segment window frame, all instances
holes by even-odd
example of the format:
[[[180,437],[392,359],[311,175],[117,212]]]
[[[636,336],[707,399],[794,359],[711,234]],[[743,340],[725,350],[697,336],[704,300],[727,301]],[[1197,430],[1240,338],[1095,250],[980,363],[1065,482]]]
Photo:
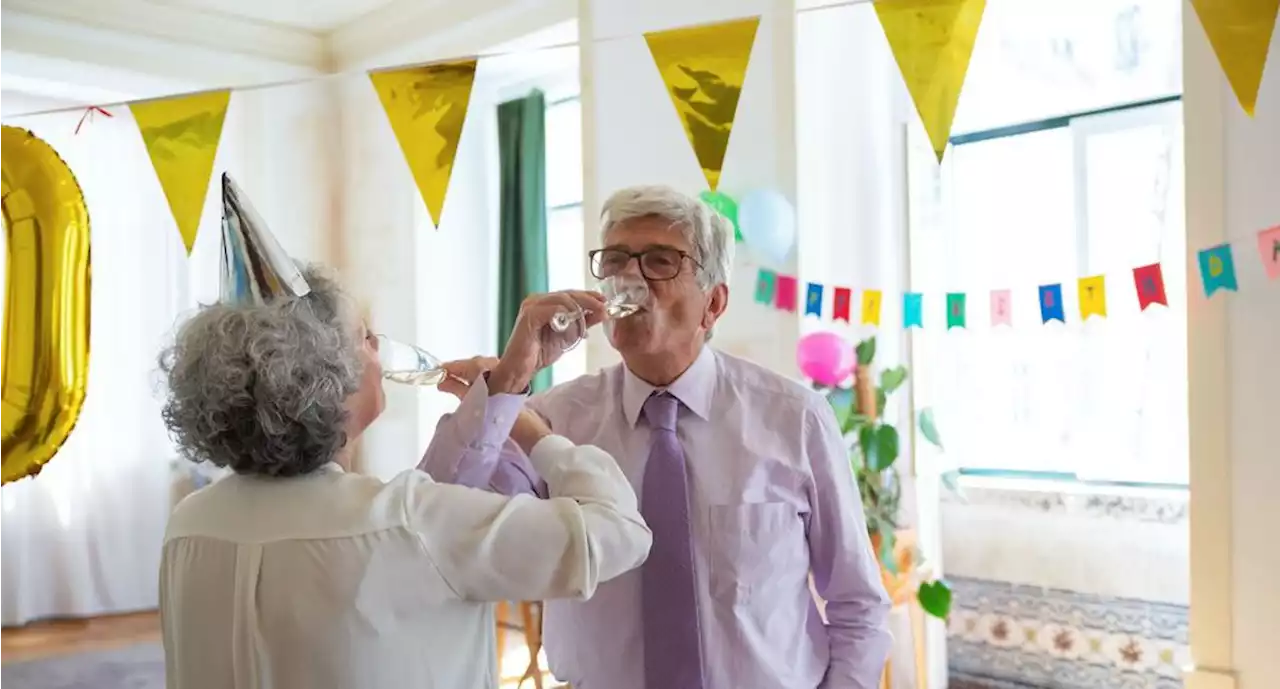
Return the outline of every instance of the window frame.
[[[561,384],[586,373],[585,348],[580,352],[574,351],[569,352],[552,366],[552,376],[553,386]],[[548,244],[547,251],[549,264],[552,260],[551,255],[557,248],[556,238],[552,233],[551,218],[557,214],[577,209],[580,219],[585,217],[583,209],[584,203],[584,190],[580,189],[577,200],[551,205],[549,202],[544,211],[548,226],[547,239]],[[554,108],[573,103],[581,104],[581,95],[577,93],[546,102],[545,111],[548,117]],[[580,260],[580,275],[585,276],[585,255]],[[567,372],[567,365],[571,363],[576,364],[573,368],[576,372]],[[548,150],[546,159],[550,160],[552,152]],[[585,238],[585,225],[583,230]]]
[[[1088,275],[1089,235],[1087,180],[1087,159],[1084,148],[1090,136],[1166,121],[1170,114],[1169,105],[1182,103],[1182,93],[1158,97],[953,135],[948,140],[952,147],[1016,137],[1064,128],[1071,130],[1073,150],[1072,158],[1074,187],[1075,235],[1079,275]],[[948,157],[939,166],[929,150],[923,131],[911,127],[908,144],[908,256],[910,289],[918,292],[915,276],[917,268],[910,249],[919,239],[917,234],[922,222],[946,221],[946,209],[953,206],[951,178],[955,172]],[[960,477],[1062,483],[1101,489],[1142,489],[1186,491],[1190,482],[1138,481],[1083,477],[1078,472],[1010,469],[973,466],[954,466]],[[935,347],[912,331],[907,331],[914,374],[909,381],[912,400],[927,399],[926,384],[930,377],[928,360]],[[918,428],[913,424],[913,444],[917,447],[928,447]],[[924,189],[929,188],[930,200],[922,203],[913,197]]]

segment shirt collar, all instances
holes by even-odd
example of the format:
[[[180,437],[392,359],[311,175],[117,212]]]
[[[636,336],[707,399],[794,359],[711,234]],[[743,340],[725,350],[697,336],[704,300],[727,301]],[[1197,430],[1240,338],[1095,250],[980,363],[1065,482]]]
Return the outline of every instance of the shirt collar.
[[[658,388],[640,379],[623,364],[623,409],[627,422],[631,428],[635,427],[647,398],[656,391],[664,390],[679,399],[693,414],[708,421],[714,388],[716,369],[715,354],[711,347],[704,345],[699,355],[692,365],[671,384],[665,388]]]

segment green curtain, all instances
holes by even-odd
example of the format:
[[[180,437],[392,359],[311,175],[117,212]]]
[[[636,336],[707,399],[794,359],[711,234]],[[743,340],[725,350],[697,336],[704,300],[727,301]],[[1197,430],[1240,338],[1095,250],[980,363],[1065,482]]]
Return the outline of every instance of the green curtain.
[[[503,350],[518,315],[521,302],[527,295],[548,291],[545,141],[545,101],[543,93],[535,91],[526,97],[498,105],[500,181],[500,209],[498,329],[498,352]],[[551,387],[551,372],[549,368],[538,373],[532,384],[533,392]]]

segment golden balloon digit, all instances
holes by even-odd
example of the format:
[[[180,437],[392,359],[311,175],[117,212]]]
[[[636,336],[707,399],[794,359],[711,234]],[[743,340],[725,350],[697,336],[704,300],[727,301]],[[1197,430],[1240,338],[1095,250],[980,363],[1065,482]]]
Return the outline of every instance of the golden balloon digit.
[[[6,282],[2,353],[3,443],[2,484],[37,474],[51,460],[75,426],[84,402],[88,373],[90,318],[90,226],[84,196],[71,170],[49,144],[24,129],[3,125],[0,141],[2,145],[3,214],[6,236]]]

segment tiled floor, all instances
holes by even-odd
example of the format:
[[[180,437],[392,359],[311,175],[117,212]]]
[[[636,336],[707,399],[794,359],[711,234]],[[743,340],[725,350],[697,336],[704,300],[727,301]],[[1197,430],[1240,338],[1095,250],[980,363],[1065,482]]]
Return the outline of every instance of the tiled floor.
[[[155,611],[132,614],[77,620],[64,620],[34,623],[21,628],[5,628],[0,634],[0,656],[4,663],[25,661],[160,641],[159,619]],[[508,631],[505,636],[504,653],[500,665],[503,688],[514,688],[529,666],[529,655],[524,637],[519,631]],[[551,689],[558,684],[549,674],[543,673],[543,689]],[[540,655],[539,667],[546,668],[545,656]],[[526,680],[523,685],[526,689],[535,685],[532,680]]]

